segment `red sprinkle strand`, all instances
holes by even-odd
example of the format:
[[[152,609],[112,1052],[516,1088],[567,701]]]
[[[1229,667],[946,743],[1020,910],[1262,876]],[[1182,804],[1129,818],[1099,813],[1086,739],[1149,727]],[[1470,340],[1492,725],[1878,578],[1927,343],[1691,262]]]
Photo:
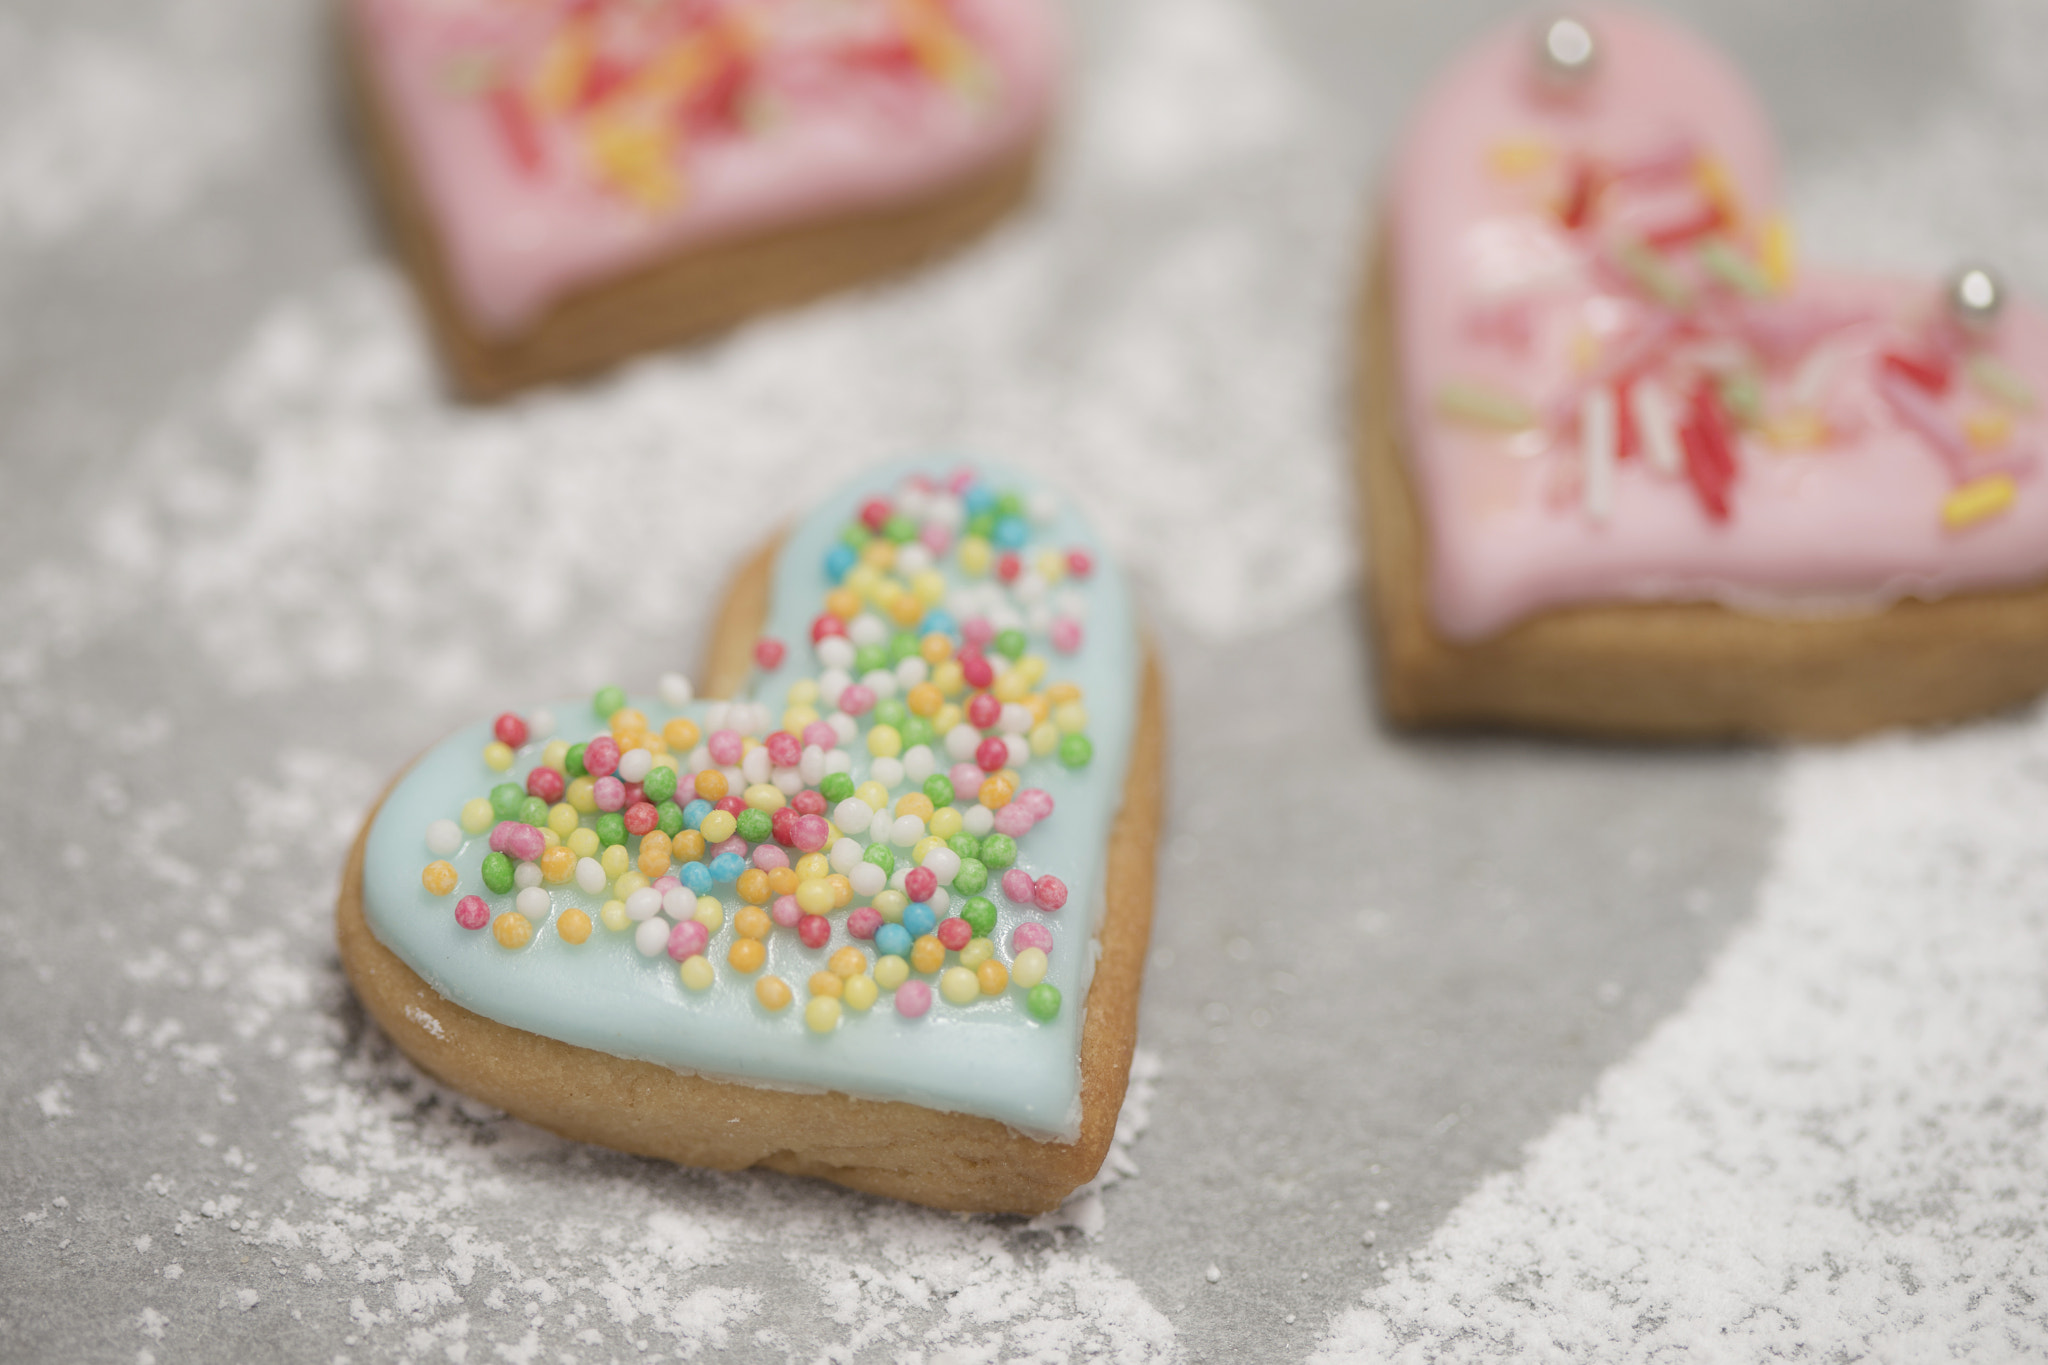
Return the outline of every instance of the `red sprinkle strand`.
[[[1693,390],[1680,436],[1685,458],[1686,473],[1710,518],[1726,522],[1731,515],[1727,495],[1737,473],[1729,432],[1711,378],[1702,378]]]
[[[543,149],[532,114],[519,91],[511,86],[496,86],[489,92],[489,107],[500,137],[515,165],[526,175],[537,175],[543,167]]]
[[[1952,368],[1946,357],[1920,357],[1898,352],[1885,352],[1881,362],[1884,369],[1930,393],[1941,394],[1948,389],[1952,376]]]

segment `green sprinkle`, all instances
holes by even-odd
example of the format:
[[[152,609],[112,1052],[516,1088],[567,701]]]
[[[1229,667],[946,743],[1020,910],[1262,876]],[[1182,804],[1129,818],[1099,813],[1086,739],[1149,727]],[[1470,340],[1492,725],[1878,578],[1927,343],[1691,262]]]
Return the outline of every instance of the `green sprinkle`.
[[[686,819],[682,808],[672,800],[664,800],[657,806],[657,812],[659,828],[672,839],[686,826]]]
[[[997,911],[992,901],[985,897],[976,896],[967,900],[960,910],[960,917],[967,921],[978,937],[988,937],[993,931],[997,922]]]
[[[872,540],[872,534],[863,523],[856,520],[845,527],[839,536],[843,543],[857,551],[862,549]]]
[[[491,851],[482,859],[481,874],[486,887],[495,894],[504,894],[510,891],[514,884],[514,862],[508,855],[499,851]]]
[[[570,746],[565,755],[565,771],[571,779],[588,775],[583,759],[588,746],[584,743],[577,743]]]
[[[989,874],[987,866],[977,858],[963,858],[960,867],[952,883],[953,890],[971,896],[980,893],[988,884]]]
[[[1050,1021],[1058,1015],[1062,1002],[1061,992],[1048,982],[1041,982],[1029,990],[1026,1000],[1028,1010],[1036,1018],[1042,1021]]]
[[[887,651],[884,646],[877,644],[861,646],[856,650],[853,672],[856,679],[876,670],[885,670],[891,666]]]
[[[907,718],[899,728],[902,740],[906,749],[921,745],[930,746],[935,742],[936,736],[930,721],[923,717],[912,715]]]
[[[593,711],[600,720],[609,721],[610,717],[626,705],[626,698],[623,690],[616,686],[607,686],[599,689],[595,694],[593,700]]]
[[[976,837],[963,832],[955,835],[947,841],[947,847],[963,860],[978,859],[981,851],[980,840]]]
[[[2034,391],[2022,376],[1996,358],[1987,354],[1972,357],[1964,365],[1967,380],[1982,392],[2020,412],[2032,412],[2038,403]]]
[[[520,802],[517,814],[513,817],[522,823],[538,827],[546,825],[549,809],[548,803],[539,797],[529,795]]]
[[[863,853],[863,860],[881,868],[885,876],[892,876],[895,870],[895,858],[891,850],[884,844],[872,844]]]
[[[918,533],[918,526],[915,520],[906,515],[900,513],[890,517],[885,525],[883,534],[893,543],[902,544],[915,539]]]
[[[1064,736],[1060,741],[1058,755],[1062,764],[1070,769],[1083,767],[1092,759],[1093,749],[1092,743],[1085,735],[1076,733]]]
[[[993,511],[985,510],[972,516],[967,522],[967,534],[987,540],[991,538],[998,518]]]
[[[874,724],[900,727],[909,715],[908,708],[899,697],[886,697],[877,701],[873,709]]]
[[[1673,310],[1684,311],[1692,305],[1691,292],[1685,282],[1658,253],[1640,241],[1625,241],[1615,249],[1618,262],[1640,289],[1658,302]]]
[[[1004,630],[995,636],[992,645],[996,652],[1013,661],[1022,655],[1027,646],[1027,639],[1023,631],[1012,628]]]
[[[1721,375],[1717,382],[1718,395],[1723,405],[1742,426],[1752,428],[1761,426],[1763,418],[1763,393],[1756,376],[1747,370],[1734,370]]]
[[[888,647],[890,666],[919,655],[920,649],[919,637],[912,631],[899,631],[892,637]]]
[[[1025,501],[1021,493],[1014,490],[1002,493],[998,496],[994,505],[994,511],[998,519],[1009,517],[1022,517],[1026,511]]]
[[[853,795],[856,785],[849,774],[836,772],[827,774],[819,785],[820,794],[827,800],[835,804],[842,802]]]
[[[525,790],[519,784],[507,782],[492,787],[489,798],[495,817],[501,821],[519,819],[519,810],[526,798]]]
[[[1772,292],[1770,281],[1753,261],[1726,240],[1718,237],[1709,239],[1699,248],[1698,255],[1702,266],[1720,282],[1748,297],[1766,297]]]
[[[926,779],[921,788],[923,793],[936,809],[951,805],[955,798],[955,790],[949,777],[941,773],[934,773]],[[970,836],[954,836],[957,838]]]
[[[980,861],[989,869],[1000,871],[1013,865],[1017,856],[1017,847],[1014,839],[999,833],[992,833],[982,839]]]
[[[597,816],[594,824],[594,828],[602,843],[608,846],[626,844],[627,832],[622,814],[615,812],[607,812]]]
[[[767,812],[751,807],[737,815],[736,832],[750,843],[757,844],[770,839],[772,832],[772,818]]]
[[[1471,381],[1452,381],[1439,390],[1436,405],[1440,414],[1451,419],[1503,430],[1523,430],[1535,426],[1538,418],[1532,408],[1513,396]]]
[[[649,770],[642,782],[642,791],[647,800],[658,805],[669,801],[676,789],[678,780],[676,770],[664,766],[655,766]]]

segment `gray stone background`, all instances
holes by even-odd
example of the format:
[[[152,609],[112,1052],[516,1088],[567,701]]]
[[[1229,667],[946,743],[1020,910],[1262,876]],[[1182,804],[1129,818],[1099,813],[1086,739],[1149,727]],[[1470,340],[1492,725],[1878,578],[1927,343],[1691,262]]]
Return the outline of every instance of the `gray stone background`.
[[[325,15],[312,4],[9,0],[0,25],[0,844],[0,1360],[744,1358],[1297,1358],[1485,1174],[1502,1169],[1680,1000],[1750,902],[1773,840],[1772,751],[1671,751],[1388,734],[1374,719],[1344,511],[1342,325],[1374,184],[1405,110],[1431,71],[1505,6],[1479,3],[1190,3],[1188,50],[1163,89],[1203,117],[1288,132],[1132,185],[1112,172],[1173,159],[1173,107],[1120,117],[1116,84],[1184,23],[1168,0],[1077,7],[1078,110],[1044,202],[1003,238],[928,280],[778,324],[498,425],[441,407],[417,355],[351,339],[403,311],[337,106]],[[346,836],[380,778],[426,741],[481,708],[616,678],[637,686],[693,653],[709,590],[662,598],[662,636],[592,650],[545,613],[486,618],[496,587],[416,548],[436,485],[396,483],[411,518],[357,507],[345,443],[309,459],[293,437],[345,429],[491,446],[523,471],[584,452],[543,433],[779,371],[870,326],[936,366],[943,394],[851,385],[813,415],[762,391],[718,430],[768,429],[758,471],[720,474],[742,509],[849,417],[860,457],[950,438],[1018,448],[1153,400],[1091,381],[1068,338],[1114,335],[1115,288],[1192,223],[1241,248],[1223,304],[1186,285],[1191,327],[1157,332],[1166,370],[1244,367],[1274,389],[1184,380],[1128,430],[1180,448],[1182,486],[1137,455],[1087,489],[1146,579],[1173,683],[1173,793],[1140,1044],[1161,1063],[1132,1177],[1106,1190],[1100,1238],[915,1213],[773,1176],[703,1176],[566,1146],[439,1095],[381,1047],[341,984],[324,921]],[[1737,2],[1672,6],[1731,49],[1777,117],[1811,250],[1918,269],[1989,252],[2035,295],[2048,291],[2044,159],[2005,143],[1962,5]],[[1041,410],[1005,398],[1001,344],[949,371],[947,321],[973,312],[981,275],[1049,282],[1037,325],[1014,361]],[[1239,567],[1273,590],[1197,589],[1189,547],[1241,539]],[[1953,155],[1889,176],[1892,149],[1950,124],[1970,132]],[[1158,126],[1168,151],[1091,163],[1092,133]],[[311,298],[312,373],[278,380],[292,309]],[[893,1287],[835,1299],[838,1255],[901,1272]],[[966,1312],[928,1266],[957,1263],[968,1284],[1027,1301]],[[1266,87],[1242,94],[1224,40],[1256,30]],[[304,545],[248,550],[278,496]],[[705,534],[695,572],[753,537],[740,520]],[[274,481],[294,459],[337,480],[329,523],[318,484]],[[646,599],[593,604],[597,640]],[[423,623],[408,590],[450,609]]]

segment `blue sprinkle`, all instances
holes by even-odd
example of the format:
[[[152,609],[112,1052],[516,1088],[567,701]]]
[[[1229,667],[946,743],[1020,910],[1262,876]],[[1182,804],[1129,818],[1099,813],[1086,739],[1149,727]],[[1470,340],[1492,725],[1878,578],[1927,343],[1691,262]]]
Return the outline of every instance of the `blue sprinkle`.
[[[680,882],[696,895],[706,894],[712,889],[713,879],[710,869],[701,861],[691,861],[682,865],[677,873]]]
[[[840,583],[857,561],[858,556],[855,550],[850,546],[840,543],[833,546],[827,553],[824,560],[824,570],[829,580],[835,585]]]
[[[904,910],[900,925],[913,939],[932,933],[937,923],[936,914],[926,902],[911,902]]]
[[[907,958],[912,946],[913,940],[909,932],[900,924],[885,924],[876,931],[874,940],[878,953]]]
[[[683,816],[686,827],[692,830],[700,829],[702,822],[715,807],[713,803],[700,797],[689,802],[683,809]]]
[[[992,539],[997,548],[1014,551],[1023,549],[1029,541],[1029,527],[1022,518],[1012,516],[1000,519],[995,526]]]
[[[944,634],[950,637],[957,638],[959,634],[959,626],[955,618],[948,612],[942,609],[934,609],[927,615],[923,624],[923,632],[927,634],[935,632]]]
[[[974,484],[965,492],[963,501],[967,512],[971,516],[993,508],[997,500],[997,495],[981,484]]]
[[[718,855],[710,862],[710,874],[716,880],[722,882],[734,881],[746,870],[748,863],[744,856],[736,852],[729,851]]]

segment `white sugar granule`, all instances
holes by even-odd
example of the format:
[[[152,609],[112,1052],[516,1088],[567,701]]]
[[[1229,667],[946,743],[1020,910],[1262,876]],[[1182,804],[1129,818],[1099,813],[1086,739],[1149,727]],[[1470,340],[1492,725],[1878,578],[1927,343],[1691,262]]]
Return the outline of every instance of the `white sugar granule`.
[[[1901,737],[1791,757],[1782,789],[1783,834],[1753,923],[1739,932],[1685,1007],[1604,1078],[1591,1102],[1532,1145],[1522,1169],[1489,1179],[1357,1309],[1337,1321],[1318,1358],[1327,1361],[1546,1359],[2005,1359],[2048,1352],[2048,1162],[2040,1138],[2048,1073],[2048,923],[2048,713],[1934,737]]]

